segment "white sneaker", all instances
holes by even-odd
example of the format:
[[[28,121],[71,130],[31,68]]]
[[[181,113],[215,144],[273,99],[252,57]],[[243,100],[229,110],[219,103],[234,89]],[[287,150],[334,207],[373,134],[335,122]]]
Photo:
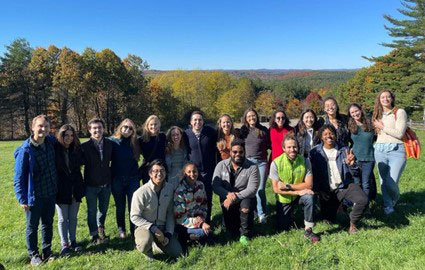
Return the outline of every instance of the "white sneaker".
[[[258,219],[260,224],[266,224],[267,222],[267,216],[263,215],[261,217],[260,215]]]

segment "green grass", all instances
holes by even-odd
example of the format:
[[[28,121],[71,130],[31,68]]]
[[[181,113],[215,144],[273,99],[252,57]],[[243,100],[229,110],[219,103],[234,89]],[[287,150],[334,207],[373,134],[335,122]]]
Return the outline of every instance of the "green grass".
[[[286,233],[276,233],[274,229],[274,197],[269,183],[267,187],[268,205],[272,215],[267,225],[255,224],[255,237],[249,246],[245,247],[221,231],[220,224],[221,216],[216,197],[214,198],[213,223],[218,240],[216,245],[202,248],[192,247],[188,256],[175,261],[158,261],[148,264],[140,253],[133,248],[129,240],[118,240],[115,222],[114,205],[112,198],[107,218],[106,231],[112,237],[108,243],[97,247],[90,247],[86,216],[86,205],[84,201],[79,214],[77,237],[86,249],[82,254],[67,259],[61,258],[40,268],[48,269],[218,269],[425,269],[425,215],[425,159],[423,154],[420,161],[409,160],[400,182],[402,195],[395,214],[390,217],[384,216],[382,209],[382,199],[379,193],[377,202],[372,204],[373,218],[364,219],[360,225],[360,231],[355,237],[347,234],[348,218],[343,215],[339,216],[340,225],[327,225],[319,221],[314,231],[321,233],[322,241],[314,245],[303,238],[301,211],[297,211],[299,229],[294,229]],[[0,262],[8,269],[29,269],[25,243],[25,216],[15,200],[13,189],[13,151],[21,142],[0,142]],[[59,253],[60,246],[55,219],[53,251]],[[417,132],[424,144],[425,142],[425,131]]]

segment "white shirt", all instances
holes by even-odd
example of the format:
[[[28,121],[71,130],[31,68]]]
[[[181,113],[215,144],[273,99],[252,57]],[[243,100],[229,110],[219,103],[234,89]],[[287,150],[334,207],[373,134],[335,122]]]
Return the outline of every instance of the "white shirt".
[[[342,181],[340,173],[337,166],[336,160],[338,152],[336,148],[328,149],[327,149],[323,147],[323,149],[328,159],[328,170],[329,182],[331,190],[335,190]]]

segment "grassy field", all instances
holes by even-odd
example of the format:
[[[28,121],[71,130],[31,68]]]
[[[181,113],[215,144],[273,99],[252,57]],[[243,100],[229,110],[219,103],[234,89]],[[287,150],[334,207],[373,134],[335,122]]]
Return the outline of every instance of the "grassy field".
[[[108,243],[95,247],[89,246],[89,236],[86,221],[86,206],[84,201],[80,210],[77,237],[85,249],[81,254],[68,258],[61,258],[40,268],[43,269],[211,269],[363,269],[425,269],[425,153],[420,161],[409,160],[400,182],[402,196],[394,214],[387,218],[383,213],[381,195],[379,194],[376,202],[372,203],[372,217],[361,221],[360,232],[356,235],[352,236],[347,233],[348,219],[345,215],[338,216],[341,225],[328,225],[319,221],[314,231],[321,233],[322,241],[313,245],[303,238],[301,211],[297,211],[299,229],[284,233],[275,233],[274,206],[275,202],[269,182],[267,187],[268,205],[271,216],[266,225],[255,224],[255,236],[249,246],[243,246],[235,239],[220,230],[221,213],[217,206],[217,197],[214,198],[213,221],[217,241],[215,245],[202,248],[195,246],[191,248],[189,256],[173,261],[156,261],[148,264],[143,256],[134,249],[130,240],[121,240],[117,238],[117,230],[115,222],[115,208],[112,198],[107,219],[106,229],[111,238]],[[13,151],[22,142],[0,142],[0,262],[8,269],[30,269],[25,246],[25,215],[16,202],[13,190]],[[53,250],[57,254],[60,250],[59,238],[55,219]],[[425,131],[417,132],[424,144],[425,142]]]

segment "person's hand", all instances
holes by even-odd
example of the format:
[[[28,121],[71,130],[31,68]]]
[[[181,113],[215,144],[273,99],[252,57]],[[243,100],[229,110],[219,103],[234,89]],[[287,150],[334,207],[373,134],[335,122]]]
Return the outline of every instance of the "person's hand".
[[[383,122],[380,120],[374,120],[374,127],[380,130],[382,130],[384,127]]]
[[[170,240],[166,237],[164,237],[164,240],[160,243],[164,246],[168,245],[169,241]]]
[[[155,233],[155,236],[160,243],[163,243],[164,241],[165,236],[164,236],[163,232],[159,229],[157,229]]]
[[[25,204],[21,204],[20,206],[23,210],[28,211],[29,210],[29,206]]]
[[[310,189],[302,189],[304,190],[299,190],[297,193],[297,195],[301,196],[306,195],[314,195],[314,192]]]
[[[202,228],[206,235],[207,235],[211,232],[211,228],[210,225],[204,222],[202,225]]]
[[[236,200],[237,198],[235,193],[233,192],[229,192],[226,197],[226,199],[228,199],[232,201],[232,202]]]
[[[281,181],[278,181],[278,186],[279,190],[281,190],[286,191],[287,187],[286,189],[286,184]]]
[[[195,218],[195,225],[196,227],[200,227],[201,225],[204,221],[204,219],[202,217],[198,216]]]
[[[353,151],[351,148],[349,152],[348,152],[347,148],[345,151],[346,155],[346,159],[345,160],[347,165],[352,166],[354,164],[355,160],[355,154],[354,156]]]
[[[231,205],[233,201],[227,198],[223,203],[223,206],[228,210]]]

